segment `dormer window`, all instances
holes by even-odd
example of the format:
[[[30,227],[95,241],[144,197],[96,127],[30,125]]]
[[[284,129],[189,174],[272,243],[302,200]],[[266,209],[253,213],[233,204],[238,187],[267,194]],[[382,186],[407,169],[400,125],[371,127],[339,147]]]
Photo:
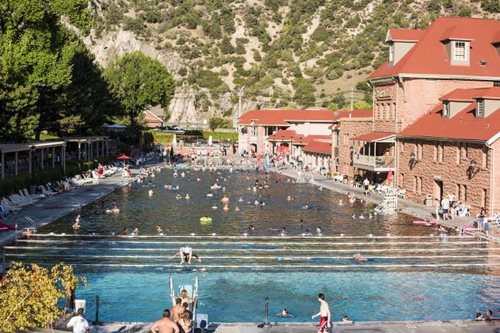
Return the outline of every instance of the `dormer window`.
[[[477,102],[476,113],[476,117],[479,118],[484,118],[485,109],[484,100],[485,99],[478,99]]]
[[[466,59],[466,43],[464,42],[455,41],[454,44],[454,50],[453,54],[454,60],[461,61],[465,61]]]
[[[394,59],[395,47],[394,43],[391,43],[389,47],[389,63],[393,64],[394,63]]]
[[[469,65],[469,61],[470,43],[469,41],[452,41],[451,44],[451,56],[452,64],[457,65]]]
[[[443,118],[449,118],[450,116],[450,105],[449,101],[444,101],[443,104],[443,109],[442,114]]]

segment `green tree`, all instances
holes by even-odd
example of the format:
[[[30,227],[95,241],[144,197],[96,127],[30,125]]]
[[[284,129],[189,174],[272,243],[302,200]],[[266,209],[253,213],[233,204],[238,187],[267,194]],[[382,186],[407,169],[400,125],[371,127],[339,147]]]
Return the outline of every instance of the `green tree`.
[[[309,107],[314,105],[315,101],[315,96],[314,94],[316,91],[315,87],[312,85],[311,81],[301,78],[294,81],[293,85],[295,89],[295,93],[294,98],[297,103],[298,104],[303,107]]]
[[[111,63],[105,71],[104,75],[110,87],[112,93],[121,103],[128,116],[133,127],[137,124],[138,118],[142,111],[151,106],[160,105],[166,110],[174,94],[175,88],[175,82],[172,76],[168,71],[166,67],[157,60],[152,59],[139,52],[132,52],[116,59]]]
[[[209,127],[213,133],[213,131],[214,131],[221,126],[222,120],[222,118],[218,117],[213,117],[209,119]]]
[[[62,310],[57,306],[57,302],[62,298],[70,296],[79,285],[86,285],[86,279],[75,275],[71,266],[63,264],[59,264],[49,269],[41,267],[35,264],[25,267],[22,263],[14,262],[2,281],[0,281],[0,332],[11,333],[21,330],[29,330],[36,327],[45,327],[59,318],[62,314]]]
[[[62,92],[71,82],[72,71],[71,62],[77,44],[69,39],[70,34],[59,22],[60,14],[68,17],[70,23],[81,29],[84,34],[90,30],[91,17],[87,2],[82,0],[57,0],[53,1],[33,0],[19,0],[17,1],[3,1],[0,7],[0,140],[22,140],[35,134],[38,139],[41,131],[57,116],[59,109],[54,107]]]

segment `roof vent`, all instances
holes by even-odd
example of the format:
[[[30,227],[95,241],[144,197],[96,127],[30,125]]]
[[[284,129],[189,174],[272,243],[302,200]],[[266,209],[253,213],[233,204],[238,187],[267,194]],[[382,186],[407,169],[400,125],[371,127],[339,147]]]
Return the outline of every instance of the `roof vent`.
[[[487,60],[482,59],[481,61],[480,59],[480,65],[482,66],[486,66],[488,64]]]

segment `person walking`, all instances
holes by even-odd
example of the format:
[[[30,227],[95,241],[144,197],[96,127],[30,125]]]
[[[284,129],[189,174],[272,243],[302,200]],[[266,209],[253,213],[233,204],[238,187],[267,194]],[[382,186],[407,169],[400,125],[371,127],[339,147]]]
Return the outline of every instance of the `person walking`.
[[[72,332],[75,333],[88,333],[89,331],[89,324],[87,320],[83,317],[84,310],[83,308],[79,308],[76,315],[72,317],[68,323],[67,324],[67,328],[72,328]]]
[[[170,310],[166,308],[163,312],[163,318],[160,319],[154,323],[150,329],[151,332],[154,333],[158,332],[159,333],[179,333],[179,328],[175,322],[170,319]]]
[[[320,316],[320,321],[317,333],[323,333],[327,331],[326,328],[329,328],[330,326],[331,315],[328,303],[325,300],[325,296],[323,293],[319,293],[318,296],[318,300],[320,303],[320,311],[316,314],[312,316],[312,320],[313,319],[318,316]]]

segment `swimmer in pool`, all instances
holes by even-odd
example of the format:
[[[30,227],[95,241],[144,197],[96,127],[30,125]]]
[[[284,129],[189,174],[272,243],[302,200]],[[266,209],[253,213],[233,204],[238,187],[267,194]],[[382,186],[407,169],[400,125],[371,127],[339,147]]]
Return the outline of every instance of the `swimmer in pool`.
[[[117,214],[121,211],[120,210],[115,203],[114,205],[113,203],[113,207],[110,209],[106,209],[105,213],[106,212],[107,214],[114,213],[112,214]]]
[[[322,235],[322,231],[320,227],[318,226],[316,229],[316,233],[319,237],[320,236]]]
[[[74,225],[73,223],[72,227],[74,230],[79,230],[81,226],[80,223],[80,215],[78,215],[76,219]]]
[[[278,317],[282,317],[282,318],[286,317],[293,318],[293,316],[286,308],[281,311],[281,312],[277,314]]]
[[[227,205],[229,202],[229,198],[226,196],[224,196],[221,200],[221,202],[225,205]]]
[[[234,210],[236,212],[240,211],[239,207],[237,205]]]
[[[157,225],[156,227],[156,231],[158,235],[163,235],[163,230],[160,225]]]
[[[360,254],[361,253],[357,253],[357,254],[353,256],[353,260],[357,262],[363,262],[368,261],[368,259]]]

